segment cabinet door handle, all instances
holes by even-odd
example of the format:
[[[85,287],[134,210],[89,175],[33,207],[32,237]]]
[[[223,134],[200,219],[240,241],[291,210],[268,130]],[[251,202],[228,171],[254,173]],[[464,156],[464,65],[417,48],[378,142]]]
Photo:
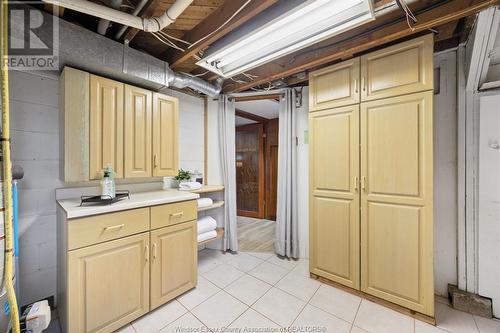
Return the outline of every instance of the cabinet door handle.
[[[157,158],[157,154],[154,154],[153,158],[154,162],[153,160],[154,164],[154,168],[157,168],[158,167]]]
[[[145,247],[145,261],[146,263],[149,262],[149,247],[147,244]]]
[[[118,224],[120,225],[109,226],[104,228],[104,231],[109,231],[117,229],[121,229],[121,228],[125,227],[125,224]]]
[[[364,192],[366,189],[366,178],[364,175],[362,178],[362,188]]]
[[[157,247],[156,243],[153,243],[152,248],[153,252],[152,250],[153,254],[153,260],[155,260],[157,256]]]
[[[363,89],[361,90],[366,91],[366,80],[364,76],[362,78],[362,84],[361,82],[362,88]]]
[[[169,215],[173,218],[177,217],[181,217],[183,216],[183,212],[179,212],[177,213],[173,213]]]
[[[358,185],[359,181],[357,176],[355,176],[354,179],[354,189],[356,193],[358,190]]]
[[[358,81],[356,78],[354,81],[355,93],[358,93]]]

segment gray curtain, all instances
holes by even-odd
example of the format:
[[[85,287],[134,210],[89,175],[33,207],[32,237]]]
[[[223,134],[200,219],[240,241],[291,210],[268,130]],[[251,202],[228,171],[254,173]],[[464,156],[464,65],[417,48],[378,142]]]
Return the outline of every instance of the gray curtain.
[[[297,194],[297,174],[296,165],[297,151],[295,95],[294,89],[287,89],[280,101],[279,122],[278,170],[277,191],[277,212],[275,249],[277,254],[292,258],[298,258],[299,254],[298,237]]]
[[[234,102],[229,99],[227,95],[220,95],[219,102],[219,139],[220,143],[222,175],[225,188],[224,195],[225,199],[224,212],[224,250],[238,251],[237,226],[236,189],[235,140],[235,107]]]

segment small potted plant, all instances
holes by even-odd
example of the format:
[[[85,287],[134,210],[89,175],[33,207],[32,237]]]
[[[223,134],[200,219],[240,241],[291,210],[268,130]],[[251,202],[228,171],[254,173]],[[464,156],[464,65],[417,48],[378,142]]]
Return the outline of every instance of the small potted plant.
[[[178,175],[174,177],[174,180],[172,186],[174,188],[178,188],[180,183],[185,182],[189,182],[191,179],[192,175],[190,171],[179,169]]]

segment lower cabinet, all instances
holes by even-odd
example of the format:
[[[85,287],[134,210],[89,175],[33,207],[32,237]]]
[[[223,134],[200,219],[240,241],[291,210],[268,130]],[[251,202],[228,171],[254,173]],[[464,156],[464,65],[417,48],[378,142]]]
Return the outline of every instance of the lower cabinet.
[[[149,311],[149,283],[150,279],[149,254],[149,232],[127,237],[68,252],[68,325],[67,332],[111,332],[118,329]]]
[[[186,201],[163,205],[67,220],[59,208],[58,235],[58,291],[57,306],[63,333],[111,333],[196,286],[197,282],[197,229],[195,201]],[[181,211],[186,218],[171,226],[168,217],[155,216],[157,229],[151,230],[151,209],[161,209],[171,212]],[[99,234],[105,234],[107,237],[95,237]]]
[[[192,221],[159,229],[151,232],[151,247],[152,251],[151,266],[151,310],[189,290],[195,287],[197,283],[197,236],[196,221]]]

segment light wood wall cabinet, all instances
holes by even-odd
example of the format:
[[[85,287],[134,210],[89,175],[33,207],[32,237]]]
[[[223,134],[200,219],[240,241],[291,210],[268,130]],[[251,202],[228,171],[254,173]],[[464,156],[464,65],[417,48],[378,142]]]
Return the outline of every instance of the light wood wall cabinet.
[[[79,182],[93,180],[102,178],[104,168],[108,165],[112,166],[116,174],[116,178],[131,178],[161,176],[175,176],[178,171],[178,102],[176,98],[156,93],[65,66],[60,79],[60,106],[63,110],[64,120],[64,139],[61,143],[64,147],[64,166],[61,178],[68,182]]]
[[[64,211],[58,206],[58,310],[63,332],[96,333],[106,333],[115,331],[143,315],[195,287],[197,283],[197,243],[196,200],[175,203],[73,219],[67,219]],[[156,229],[151,227],[152,209],[156,209],[167,206],[171,210],[181,210],[194,219],[181,221],[176,224]]]
[[[355,104],[359,103],[360,94],[359,89],[360,63],[360,58],[355,58],[311,73],[309,79],[310,98],[309,107],[310,110],[319,110],[336,107]]]
[[[156,93],[153,96],[153,176],[175,176],[178,171],[178,101],[176,98]]]
[[[417,312],[430,318],[434,317],[433,254],[433,93],[432,34],[361,56],[361,92],[359,102],[348,106],[335,106],[322,110],[312,107],[310,117],[310,270],[313,274],[361,291]],[[339,75],[339,85],[346,84],[345,75]],[[318,91],[310,89],[311,101]],[[322,69],[320,73],[328,73],[328,69]],[[341,63],[331,68],[342,68]],[[337,76],[331,75],[330,80],[335,80]],[[324,84],[333,87],[339,87],[335,84]]]
[[[124,155],[125,161],[125,178],[146,177],[152,177],[152,171],[151,167],[152,163],[152,93],[148,90],[126,85],[125,90],[125,151]]]
[[[123,112],[124,110],[124,84],[94,75],[90,75],[90,160],[90,179],[98,179],[102,178],[102,170],[111,164],[115,173],[115,178],[124,178],[123,156],[124,124]]]

